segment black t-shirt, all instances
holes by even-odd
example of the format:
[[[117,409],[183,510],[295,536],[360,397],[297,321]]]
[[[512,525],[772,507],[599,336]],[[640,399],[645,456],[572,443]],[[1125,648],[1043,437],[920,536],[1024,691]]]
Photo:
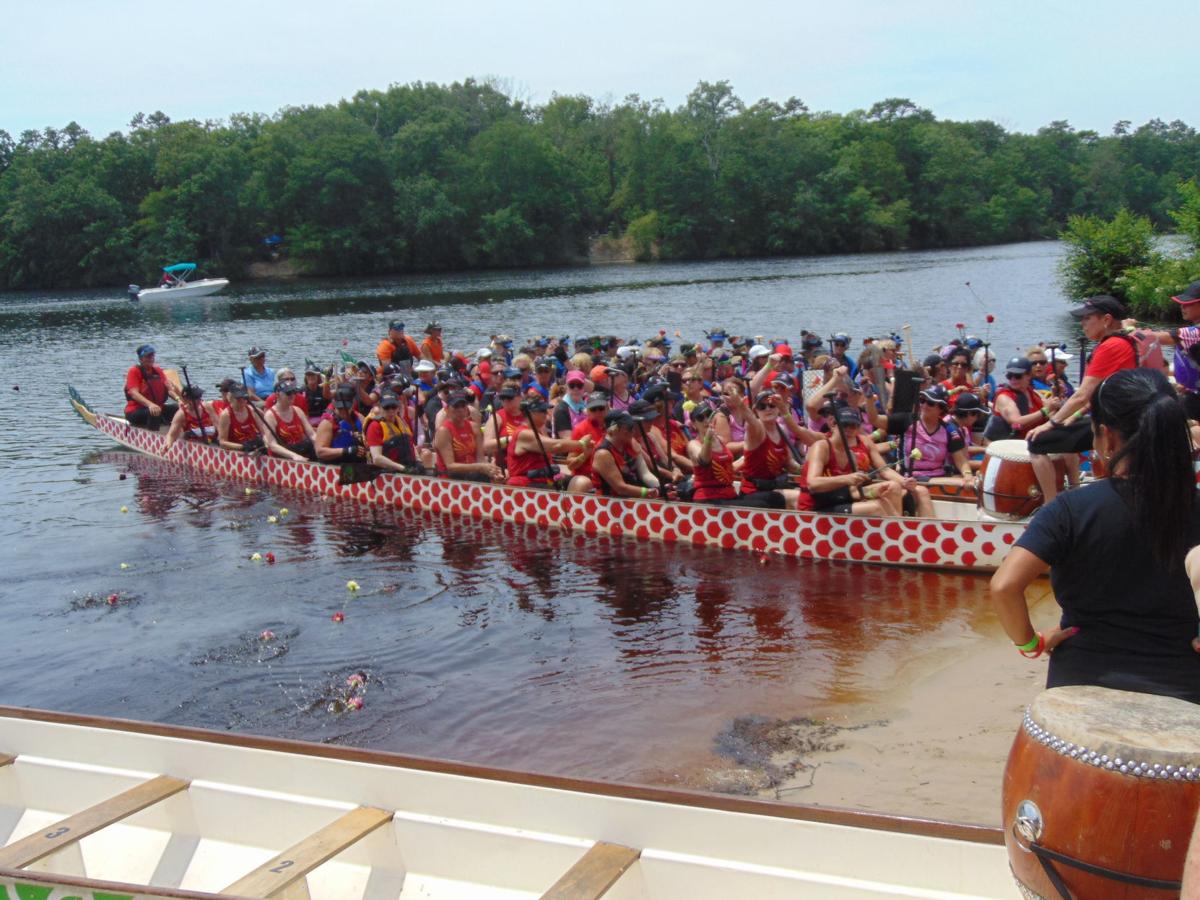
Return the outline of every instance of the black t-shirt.
[[[1051,565],[1051,583],[1062,612],[1061,627],[1077,626],[1081,631],[1058,646],[1051,656],[1047,686],[1088,685],[1171,696],[1200,704],[1200,656],[1190,647],[1200,622],[1193,592],[1182,564],[1168,571],[1156,561],[1146,538],[1136,529],[1131,508],[1121,494],[1128,490],[1127,481],[1109,478],[1063,494],[1037,512],[1017,544]],[[1194,507],[1188,545],[1200,544],[1200,501]]]

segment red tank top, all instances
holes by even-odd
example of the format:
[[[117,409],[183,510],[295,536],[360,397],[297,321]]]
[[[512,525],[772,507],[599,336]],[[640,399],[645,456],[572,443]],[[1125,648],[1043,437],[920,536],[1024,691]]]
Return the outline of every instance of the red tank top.
[[[596,448],[596,452],[607,450],[611,455],[622,477],[626,483],[635,486],[640,484],[640,480],[636,477],[633,462],[636,457],[636,449],[627,454],[617,449],[606,437]],[[591,476],[593,484],[598,494],[605,496],[614,496],[615,493],[604,478],[595,470],[593,465]]]
[[[769,432],[765,439],[753,450],[747,451],[744,455],[744,463],[742,471],[742,493],[751,493],[758,490],[752,479],[767,480],[775,478],[787,471],[790,452],[781,435],[778,442],[773,441]]]
[[[473,423],[469,418],[458,425],[448,418],[439,426],[449,432],[451,440],[453,459],[455,463],[464,464],[474,464],[477,460],[477,452],[476,437]],[[436,454],[436,468],[440,475],[447,475],[448,473],[440,454]]]
[[[214,425],[207,410],[204,406],[200,406],[200,418],[196,418],[192,413],[190,406],[184,405],[185,418],[184,433],[203,440],[215,432]]]
[[[278,407],[274,411],[276,422],[275,431],[280,441],[288,446],[303,442],[306,438],[306,434],[300,420],[300,415],[294,406],[289,420],[284,420]]]
[[[229,408],[230,422],[228,440],[241,444],[253,441],[260,438],[260,434],[255,424],[254,414],[248,411],[245,419],[239,420],[234,410]]]
[[[829,460],[824,474],[834,476],[849,474],[853,471],[869,472],[872,468],[870,454],[864,444],[857,442],[851,447],[851,451],[854,455],[857,467],[854,471],[848,467],[843,467],[838,459],[833,446],[830,441],[829,452]]]
[[[1006,396],[1012,399],[1017,406],[1019,413],[1023,416],[1042,409],[1044,405],[1042,396],[1031,388],[1025,394],[1020,395],[1007,386],[1003,386],[997,391],[993,400],[993,412],[995,408],[995,403],[1001,396]],[[1013,429],[1013,437],[1023,437],[1026,432],[1035,425],[1024,425]]]
[[[508,483],[514,485],[543,484],[552,484],[552,478],[545,477],[545,473],[540,473],[538,477],[532,479],[528,473],[537,470],[544,470],[546,466],[546,457],[540,452],[536,451],[517,454],[516,450],[519,436],[526,431],[531,431],[528,425],[517,429],[510,439],[506,451],[507,461]]]
[[[734,458],[729,449],[723,446],[718,450],[714,448],[711,452],[710,462],[706,465],[701,463],[696,465],[693,475],[694,492],[693,497],[696,501],[702,501],[734,498],[737,494],[733,487],[735,476],[733,466]]]

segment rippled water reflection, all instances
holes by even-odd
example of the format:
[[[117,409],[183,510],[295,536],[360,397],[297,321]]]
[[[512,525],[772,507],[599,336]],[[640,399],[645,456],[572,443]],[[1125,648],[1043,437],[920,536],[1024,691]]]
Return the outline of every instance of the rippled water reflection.
[[[954,640],[972,633],[982,612],[984,582],[977,578],[776,560],[764,566],[753,556],[418,516],[199,479],[188,471],[118,450],[71,415],[62,392],[69,381],[100,409],[118,409],[122,379],[137,344],[154,341],[162,365],[187,364],[194,380],[208,385],[235,371],[251,343],[269,347],[273,365],[333,358],[343,344],[366,356],[397,310],[417,329],[430,317],[442,319],[451,346],[478,347],[492,332],[647,334],[660,325],[698,339],[700,326],[796,336],[801,327],[878,334],[911,322],[920,348],[951,337],[956,320],[981,333],[984,310],[962,286],[968,279],[998,318],[993,337],[999,356],[1032,339],[1069,335],[1070,321],[1053,281],[1057,244],[932,253],[584,269],[366,281],[239,285],[227,296],[159,305],[130,305],[119,291],[0,297],[0,483],[5,577],[0,593],[8,650],[0,660],[0,702],[344,743],[540,770],[614,778],[672,779],[710,761],[714,737],[737,715],[824,715],[880,695],[895,676],[911,640]],[[364,710],[340,712],[349,674],[367,677]],[[250,554],[270,551],[277,564],[251,562]],[[283,506],[290,513],[274,526],[265,521]],[[344,586],[352,578],[363,586],[353,597]]]

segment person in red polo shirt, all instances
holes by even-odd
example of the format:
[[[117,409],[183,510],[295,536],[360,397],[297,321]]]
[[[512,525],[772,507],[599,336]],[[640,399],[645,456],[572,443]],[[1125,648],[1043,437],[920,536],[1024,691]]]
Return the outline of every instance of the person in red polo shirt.
[[[1057,453],[1079,453],[1092,449],[1092,431],[1090,418],[1080,416],[1090,408],[1091,398],[1101,382],[1116,371],[1138,367],[1138,362],[1133,340],[1124,334],[1122,320],[1127,314],[1125,307],[1118,299],[1109,295],[1089,297],[1071,313],[1080,323],[1086,339],[1098,342],[1087,365],[1084,377],[1078,389],[1052,414],[1044,407],[1047,421],[1027,432],[1030,453],[1037,455]],[[1053,498],[1054,493],[1046,493],[1046,502]]]
[[[127,374],[124,390],[127,401],[124,412],[128,422],[137,427],[158,430],[164,422],[170,423],[178,411],[179,394],[173,385],[168,381],[164,372],[155,364],[156,350],[152,345],[146,344],[137,348],[138,364],[130,368]]]

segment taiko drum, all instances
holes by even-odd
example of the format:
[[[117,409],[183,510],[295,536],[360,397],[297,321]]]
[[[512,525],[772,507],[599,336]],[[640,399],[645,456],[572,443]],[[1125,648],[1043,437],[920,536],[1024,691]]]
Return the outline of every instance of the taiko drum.
[[[1176,895],[1200,799],[1200,706],[1177,699],[1087,686],[1047,689],[1031,703],[1009,754],[1002,789],[1002,821],[1010,866],[1025,897],[1060,898],[1064,888],[1074,898],[1166,898]]]
[[[1024,440],[1001,440],[992,442],[986,449],[978,494],[979,505],[986,512],[994,516],[1020,518],[1028,516],[1043,504],[1044,498],[1035,476],[1028,447]],[[1061,485],[1066,476],[1065,462],[1060,458],[1053,457],[1056,477]]]

